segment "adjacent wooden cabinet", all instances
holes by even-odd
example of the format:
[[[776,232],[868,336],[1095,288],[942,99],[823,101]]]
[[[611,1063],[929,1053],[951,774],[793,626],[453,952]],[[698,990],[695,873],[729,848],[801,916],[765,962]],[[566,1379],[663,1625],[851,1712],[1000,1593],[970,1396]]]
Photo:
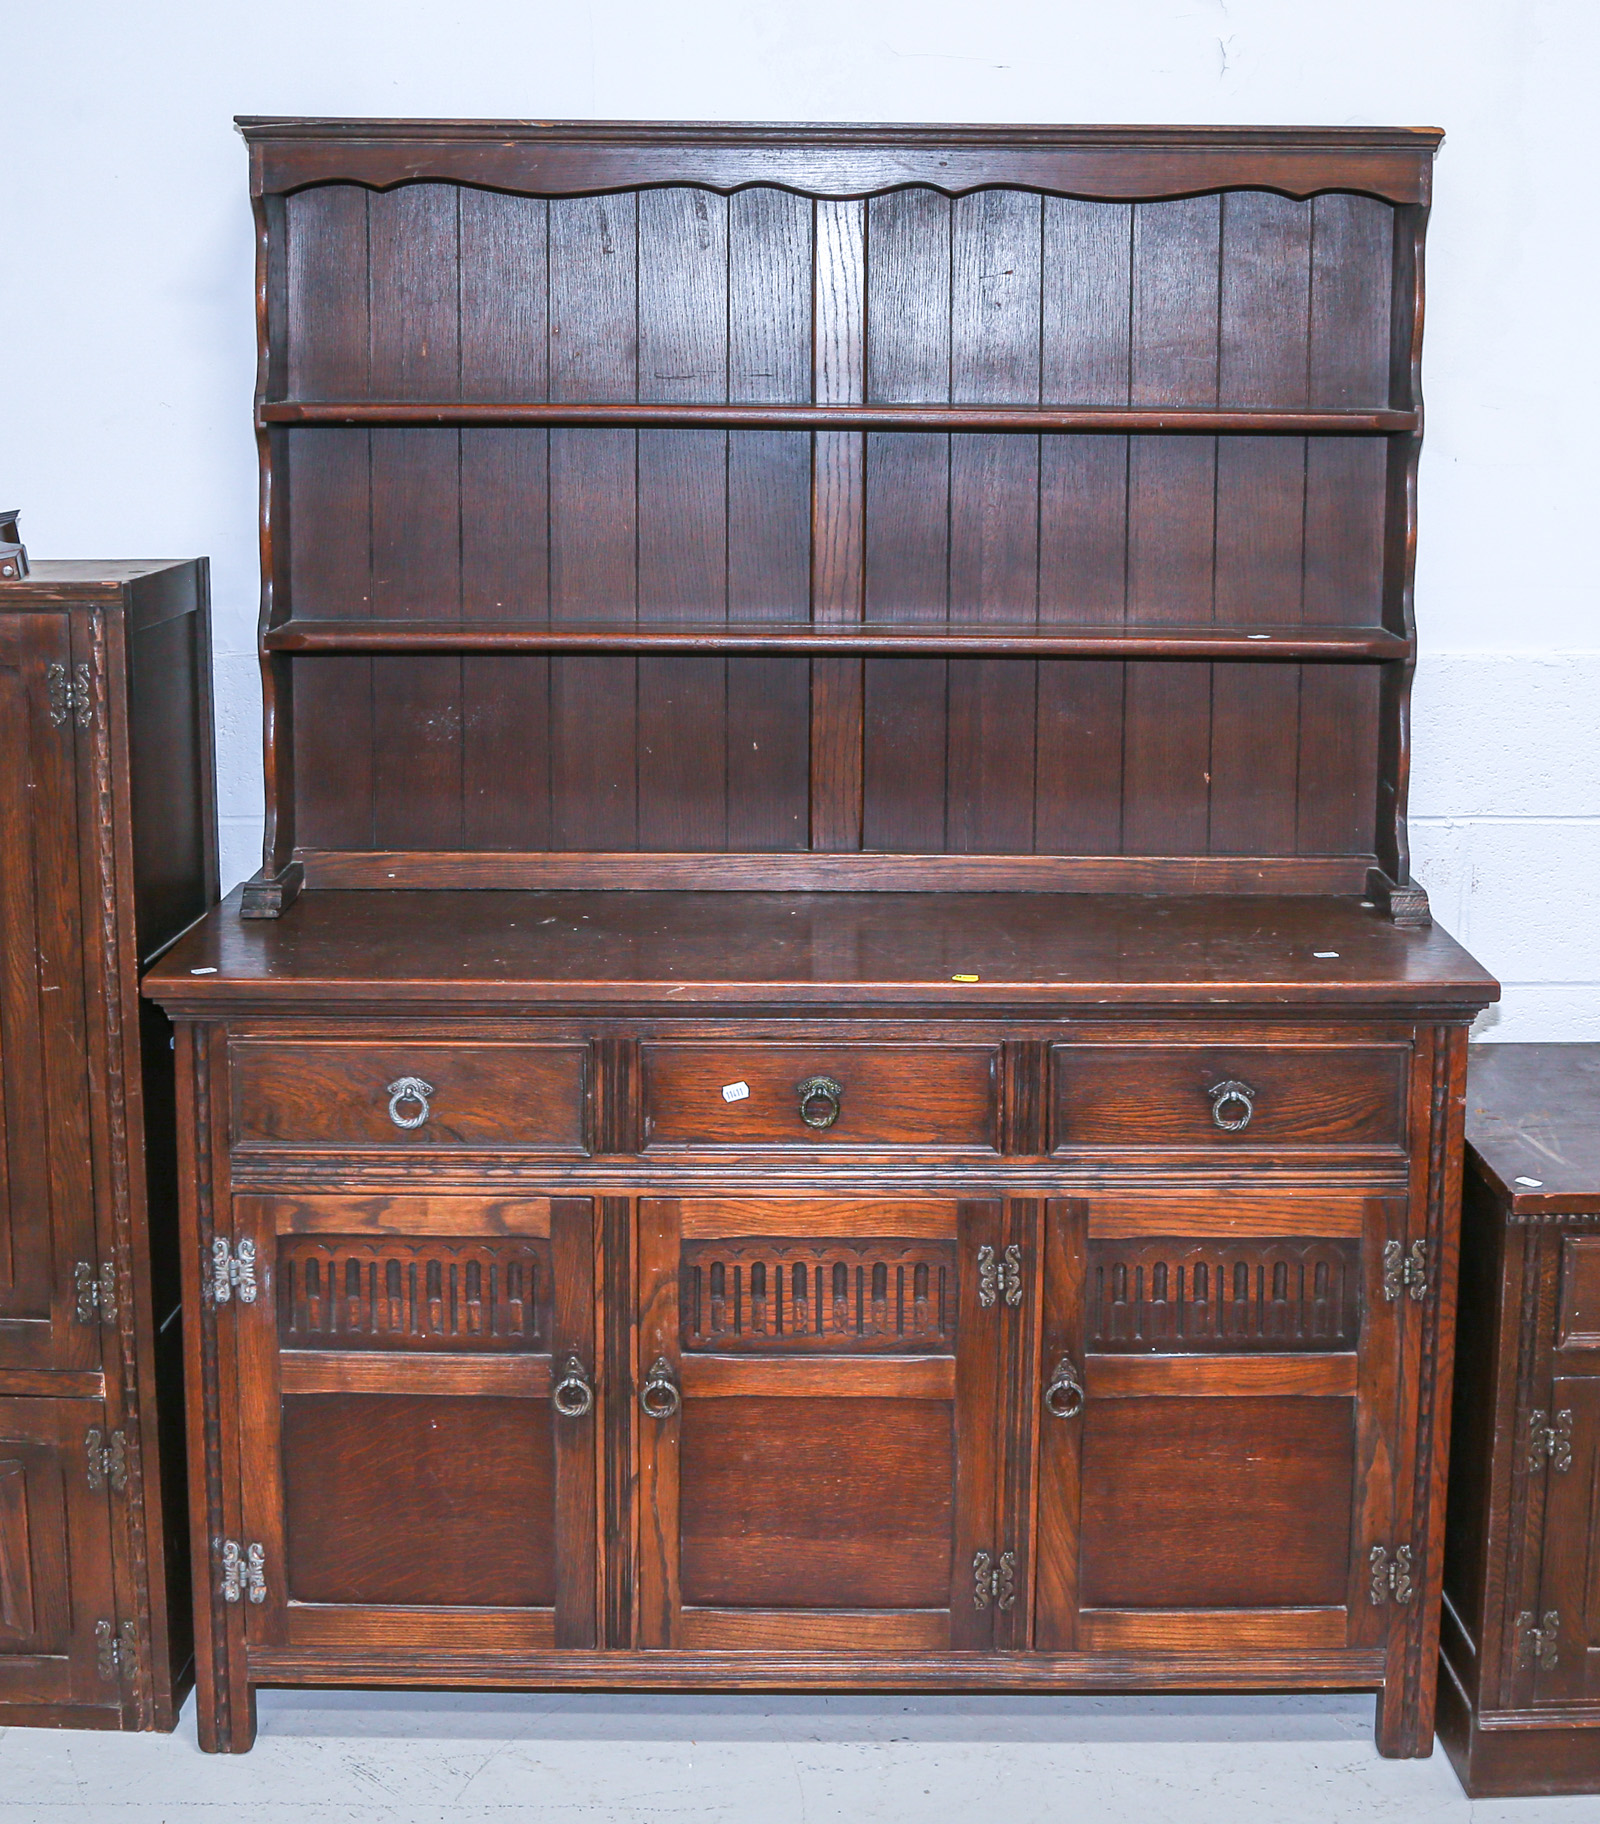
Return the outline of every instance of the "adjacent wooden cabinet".
[[[1600,1047],[1586,1043],[1477,1046],[1472,1054],[1462,1248],[1460,1369],[1456,1389],[1456,1451],[1450,1482],[1439,1728],[1464,1785],[1473,1796],[1600,1792],[1600,1434]]]
[[[1430,1751],[1466,1026],[1497,988],[1429,919],[1404,838],[1422,234],[1436,134],[1405,131],[746,127],[247,121],[258,220],[269,816],[263,871],[160,962],[146,989],[178,1022],[201,1743],[247,1749],[260,1684],[1043,1689],[1380,1688],[1379,1745],[1391,1755]]]
[[[41,1723],[108,1728],[171,1728],[191,1678],[183,1494],[171,1030],[157,1008],[138,999],[139,969],[216,899],[210,740],[210,657],[205,564],[41,563],[26,580],[0,583],[0,1725]]]

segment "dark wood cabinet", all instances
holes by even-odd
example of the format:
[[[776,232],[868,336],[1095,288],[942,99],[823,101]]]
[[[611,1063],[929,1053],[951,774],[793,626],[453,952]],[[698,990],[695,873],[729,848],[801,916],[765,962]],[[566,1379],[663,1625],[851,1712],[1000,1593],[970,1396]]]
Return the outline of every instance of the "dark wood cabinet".
[[[674,127],[247,121],[259,225],[269,819],[263,872],[160,963],[147,990],[178,1022],[183,1144],[201,1742],[247,1749],[256,1686],[294,1681],[628,1688],[1378,1688],[1384,1752],[1430,1750],[1465,1027],[1497,988],[1429,919],[1407,868],[1404,822],[1421,240],[1436,134],[1398,131]]]
[[[1600,1046],[1545,1044],[1476,1047],[1469,1077],[1469,1142],[1464,1196],[1459,1359],[1447,1546],[1439,1727],[1464,1785],[1473,1796],[1600,1792],[1600,1586],[1595,1573],[1600,1503]]]
[[[138,996],[139,969],[216,899],[210,740],[210,656],[204,564],[38,563],[27,579],[0,584],[0,1723],[170,1729],[191,1676],[187,1561],[180,1524],[183,1500],[172,1032],[163,1016]]]

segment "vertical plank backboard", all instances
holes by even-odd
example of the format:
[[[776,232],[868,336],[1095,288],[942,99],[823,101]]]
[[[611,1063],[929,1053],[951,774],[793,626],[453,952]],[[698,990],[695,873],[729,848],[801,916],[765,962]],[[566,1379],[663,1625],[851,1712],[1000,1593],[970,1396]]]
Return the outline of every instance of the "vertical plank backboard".
[[[951,202],[926,188],[873,197],[868,205],[867,398],[882,403],[941,403],[949,400],[951,379]],[[872,434],[867,439],[865,590],[867,619],[891,623],[934,624],[948,620],[950,437],[943,432]],[[944,847],[948,663],[942,659],[870,660],[865,664],[863,846],[873,851],[936,852]]]
[[[819,403],[860,403],[865,389],[866,214],[863,202],[820,200],[814,204],[813,331],[813,398]],[[862,838],[863,665],[859,658],[823,656],[812,659],[810,847],[834,853],[860,849]],[[813,436],[811,616],[815,622],[859,622],[863,608],[865,437],[856,431],[822,431]]]
[[[954,402],[1038,403],[1040,385],[1042,204],[1038,195],[993,189],[957,198],[952,209],[951,390]],[[1027,660],[959,660],[950,663],[946,841],[954,852],[1031,852],[1037,665]],[[950,439],[951,603],[962,620],[1016,625],[1036,622],[1038,603],[1039,440],[1030,435],[955,435]]]
[[[1332,194],[1314,200],[1309,379],[1311,403],[1347,406],[1388,399],[1394,211],[1376,199]],[[1323,438],[1308,442],[1304,616],[1309,623],[1379,624],[1382,616],[1386,449],[1377,439]],[[1305,667],[1301,693],[1298,848],[1301,853],[1372,851],[1374,844],[1373,807],[1376,799],[1380,679],[1373,667]]]
[[[369,366],[368,191],[349,184],[308,189],[288,199],[285,215],[287,290],[287,382],[291,396],[312,399],[363,399],[371,394]],[[288,599],[277,602],[277,611],[306,617],[361,618],[371,613],[370,440],[366,430],[330,427],[286,432],[279,445],[288,467],[277,486],[288,502]],[[310,846],[363,847],[372,843],[372,660],[362,657],[325,657],[295,665],[293,732],[297,838]]]
[[[1041,395],[1045,403],[1124,405],[1129,399],[1133,206],[1047,196],[1043,203]],[[1117,853],[1122,840],[1125,667],[1119,663],[1052,660],[1039,663],[1034,846],[1043,853]],[[1128,438],[1106,435],[1049,435],[1041,438],[1039,589],[1039,624],[1119,625],[1127,615]]]
[[[459,388],[459,190],[451,185],[417,184],[369,197],[371,377],[377,396],[401,400],[452,397]],[[382,619],[457,619],[460,613],[460,432],[453,430],[376,429],[371,433],[373,613]],[[459,844],[461,831],[461,659],[409,656],[373,660],[374,842],[381,848],[449,847]]]
[[[465,400],[541,400],[548,397],[548,216],[544,200],[463,189],[460,201],[461,393]],[[548,478],[549,435],[542,429],[474,428],[461,433],[461,612],[467,621],[549,621]],[[463,843],[468,848],[539,849],[550,847],[549,660],[543,656],[505,655],[495,658],[467,656],[462,660]]]
[[[1134,206],[1131,403],[1215,404],[1217,391],[1220,198],[1212,196]],[[1128,620],[1135,627],[1212,621],[1216,442],[1204,437],[1148,434],[1130,440]],[[1135,854],[1205,853],[1207,846],[1210,731],[1210,668],[1198,663],[1140,663],[1129,668],[1126,698],[1124,848]]]
[[[1249,406],[1304,404],[1308,385],[1311,205],[1260,192],[1241,192],[1222,198],[1218,389],[1221,401]],[[1215,615],[1219,623],[1243,627],[1298,623],[1301,618],[1306,443],[1298,438],[1234,436],[1217,440]],[[1212,668],[1212,736],[1209,847],[1212,853],[1292,854],[1295,848],[1300,666],[1219,663]]]
[[[706,402],[726,399],[728,367],[728,207],[725,199],[691,188],[644,191],[639,197],[639,389],[641,399]],[[638,661],[638,842],[646,851],[719,850],[727,843],[726,666],[722,658],[646,657]],[[639,432],[639,618],[717,622],[727,618],[727,434],[721,430],[646,430]]]
[[[629,400],[637,397],[637,196],[553,199],[549,205],[551,397],[560,400]],[[554,623],[631,623],[637,615],[637,434],[629,430],[560,429],[550,432],[551,614]],[[557,849],[627,850],[636,846],[637,665],[631,658],[562,657],[551,660],[552,842]]]

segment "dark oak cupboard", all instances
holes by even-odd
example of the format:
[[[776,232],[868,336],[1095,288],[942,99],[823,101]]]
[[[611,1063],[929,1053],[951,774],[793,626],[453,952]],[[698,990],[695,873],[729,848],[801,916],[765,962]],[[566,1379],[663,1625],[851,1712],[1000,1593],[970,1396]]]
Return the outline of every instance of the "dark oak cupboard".
[[[171,1029],[157,1007],[139,1000],[139,969],[216,900],[206,568],[204,563],[35,562],[27,579],[0,583],[0,1724],[170,1729],[192,1677],[184,1512]]]
[[[1469,1077],[1468,1146],[1463,1202],[1460,1344],[1441,1641],[1439,1733],[1469,1794],[1483,1796],[1600,1792],[1600,1581],[1595,1574],[1600,1512],[1600,1047],[1590,1044],[1519,1044],[1474,1047]]]
[[[1430,1748],[1465,1028],[1496,987],[1430,920],[1407,863],[1404,821],[1423,226],[1436,134],[1411,131],[667,126],[247,121],[259,238],[268,828],[263,872],[161,962],[147,988],[179,1024],[202,1743],[246,1749],[260,1683],[1028,1689],[1378,1687],[1384,1752]]]

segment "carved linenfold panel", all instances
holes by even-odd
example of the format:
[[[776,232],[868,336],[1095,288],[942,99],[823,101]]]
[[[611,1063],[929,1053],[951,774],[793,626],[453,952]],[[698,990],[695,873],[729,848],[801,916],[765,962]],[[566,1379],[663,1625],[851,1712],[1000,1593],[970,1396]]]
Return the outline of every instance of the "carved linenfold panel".
[[[688,1243],[683,1254],[682,1319],[684,1349],[720,1352],[754,1351],[953,1353],[957,1305],[956,1251],[954,1242],[837,1239],[827,1241],[764,1237]]]
[[[281,1344],[288,1348],[540,1352],[548,1349],[546,1316],[550,1293],[549,1242],[525,1237],[461,1241],[439,1238],[289,1236],[281,1239],[277,1271],[278,1324]]]
[[[1359,1244],[1355,1241],[1254,1240],[1229,1244],[1196,1243],[1189,1239],[1091,1242],[1089,1281],[1089,1348],[1101,1352],[1152,1350],[1348,1350],[1355,1347],[1359,1328]]]

